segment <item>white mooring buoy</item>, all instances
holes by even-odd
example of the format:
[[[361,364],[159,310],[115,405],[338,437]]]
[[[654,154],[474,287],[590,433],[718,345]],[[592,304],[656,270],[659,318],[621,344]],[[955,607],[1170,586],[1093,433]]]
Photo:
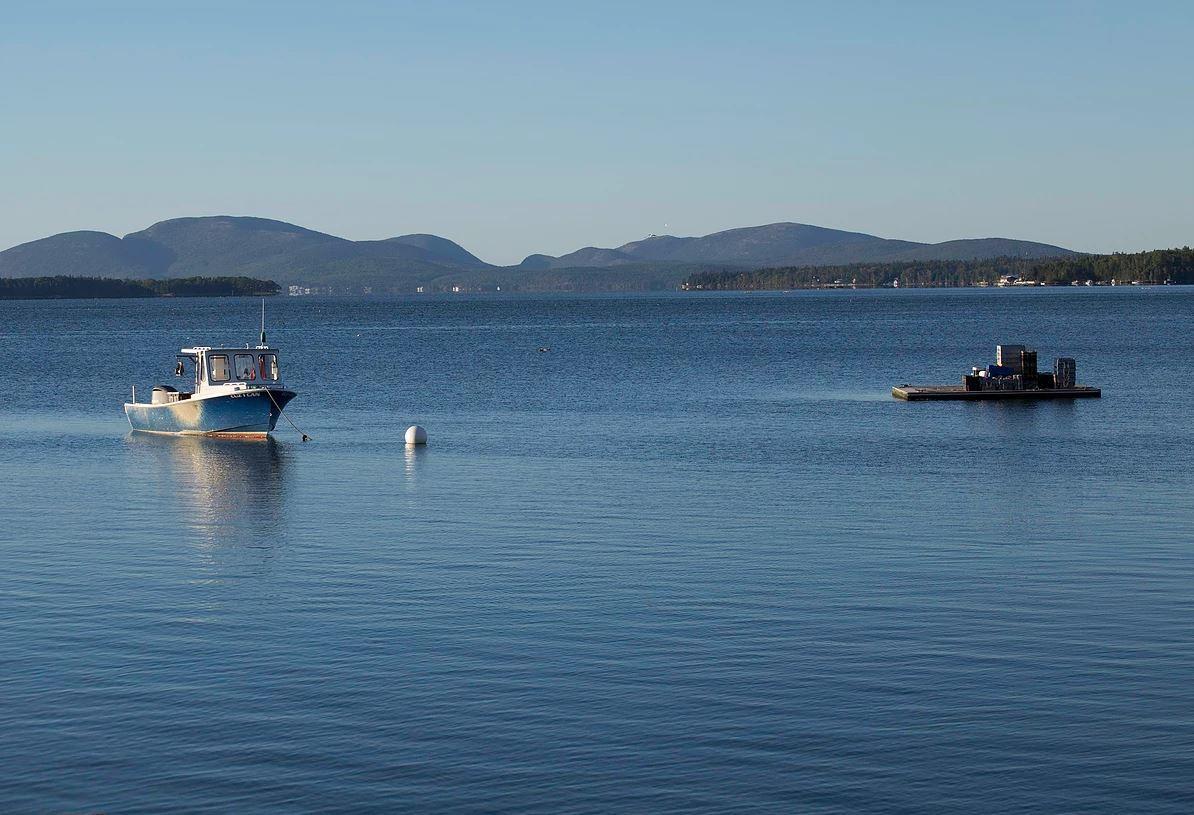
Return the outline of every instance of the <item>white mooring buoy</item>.
[[[405,442],[409,445],[423,445],[427,444],[427,432],[422,426],[416,425],[412,425],[405,431]]]

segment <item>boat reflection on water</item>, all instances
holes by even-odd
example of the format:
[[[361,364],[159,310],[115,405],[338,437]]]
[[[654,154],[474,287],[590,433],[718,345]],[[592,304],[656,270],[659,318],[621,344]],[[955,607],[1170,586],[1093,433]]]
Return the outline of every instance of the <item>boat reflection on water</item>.
[[[233,548],[272,549],[276,542],[284,539],[287,514],[285,510],[287,459],[286,446],[269,437],[252,440],[227,439],[198,436],[166,436],[130,432],[125,440],[138,452],[133,466],[156,481],[163,501],[172,501],[182,521],[201,543]]]

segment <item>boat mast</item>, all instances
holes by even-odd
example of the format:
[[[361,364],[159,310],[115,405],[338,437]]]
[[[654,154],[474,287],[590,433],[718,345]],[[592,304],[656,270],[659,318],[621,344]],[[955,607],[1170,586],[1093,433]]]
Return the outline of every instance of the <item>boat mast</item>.
[[[260,343],[260,347],[266,347],[265,318],[265,299],[263,296],[261,303],[261,320]]]

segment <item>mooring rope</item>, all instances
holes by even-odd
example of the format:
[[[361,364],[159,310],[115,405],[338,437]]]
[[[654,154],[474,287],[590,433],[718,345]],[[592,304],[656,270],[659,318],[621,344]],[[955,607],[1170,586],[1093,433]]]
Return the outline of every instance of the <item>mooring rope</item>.
[[[299,433],[301,437],[301,441],[305,442],[311,440],[310,436],[301,431],[289,417],[288,415],[284,414],[282,408],[273,396],[271,390],[267,387],[263,387],[263,388],[271,400],[271,401],[278,410],[280,415],[287,420],[287,421],[295,431]]]

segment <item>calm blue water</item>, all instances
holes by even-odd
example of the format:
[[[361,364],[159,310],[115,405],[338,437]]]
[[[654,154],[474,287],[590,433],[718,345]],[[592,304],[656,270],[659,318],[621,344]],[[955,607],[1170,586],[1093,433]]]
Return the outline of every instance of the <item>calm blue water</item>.
[[[285,424],[269,444],[132,436],[120,410],[131,386],[168,382],[179,346],[255,341],[256,304],[246,299],[0,303],[0,812],[309,812],[979,812],[1188,813],[1194,806],[1194,415],[1194,290],[1171,289],[855,292],[641,297],[272,301],[270,339],[283,347],[284,378],[301,393],[286,413],[315,440],[303,445]],[[1065,404],[906,404],[889,398],[892,383],[954,381],[968,365],[991,361],[996,341],[1035,344],[1044,362],[1061,353],[1078,358],[1079,381],[1104,387],[1104,399]],[[428,427],[431,445],[407,451],[401,432],[414,421]]]

